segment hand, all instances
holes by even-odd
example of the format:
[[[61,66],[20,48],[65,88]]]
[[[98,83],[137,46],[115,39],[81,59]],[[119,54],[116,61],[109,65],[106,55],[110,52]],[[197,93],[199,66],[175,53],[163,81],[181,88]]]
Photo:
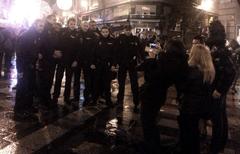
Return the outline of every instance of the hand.
[[[55,58],[61,58],[62,56],[62,52],[58,50],[55,50],[53,56]]]
[[[40,53],[38,53],[38,59],[41,59],[39,60],[43,59],[43,55]]]
[[[221,93],[220,93],[216,90],[214,90],[213,95],[212,93],[213,98],[217,99],[221,97]]]
[[[93,63],[90,67],[92,69],[96,69],[96,67]]]
[[[72,68],[77,67],[78,64],[77,61],[74,61],[72,64],[71,68],[72,66]]]

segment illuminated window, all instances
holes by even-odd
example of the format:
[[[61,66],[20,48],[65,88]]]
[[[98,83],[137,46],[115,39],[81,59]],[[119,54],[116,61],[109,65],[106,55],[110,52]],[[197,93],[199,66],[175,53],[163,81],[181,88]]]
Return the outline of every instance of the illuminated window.
[[[156,15],[156,5],[136,5],[136,14],[141,15]]]

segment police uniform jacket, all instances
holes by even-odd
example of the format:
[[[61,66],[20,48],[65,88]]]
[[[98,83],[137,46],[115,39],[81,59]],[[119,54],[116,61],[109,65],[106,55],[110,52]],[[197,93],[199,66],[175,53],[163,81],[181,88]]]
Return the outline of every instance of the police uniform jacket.
[[[117,63],[121,66],[127,66],[131,65],[136,66],[137,64],[137,58],[138,58],[140,54],[139,54],[141,49],[139,39],[135,36],[132,35],[128,36],[121,34],[117,39],[116,43],[117,47],[116,58]]]
[[[81,30],[80,30],[78,34],[78,60],[80,63],[84,63],[89,65],[97,63],[96,62],[96,51],[97,37],[93,32],[89,31],[85,32]]]
[[[58,42],[60,43],[59,48],[62,48],[63,52],[63,60],[65,64],[72,64],[73,61],[77,60],[78,40],[78,35],[76,30],[71,30],[68,28],[64,28],[62,32],[60,38],[61,36],[61,40]]]
[[[222,94],[226,94],[231,86],[232,83],[234,79],[236,72],[233,63],[232,59],[230,57],[230,52],[225,48],[218,48],[220,49],[213,50],[212,53],[212,57],[216,73],[215,78],[213,85],[213,90],[216,90]]]
[[[96,57],[97,63],[100,64],[111,66],[114,64],[114,58],[115,46],[115,42],[114,38],[110,37],[110,36],[106,38],[105,38],[101,36],[100,37],[97,44]]]

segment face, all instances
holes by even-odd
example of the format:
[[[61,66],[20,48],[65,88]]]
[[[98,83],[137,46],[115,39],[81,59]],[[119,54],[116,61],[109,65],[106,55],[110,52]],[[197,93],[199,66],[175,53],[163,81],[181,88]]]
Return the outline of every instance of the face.
[[[42,33],[44,29],[44,21],[40,20],[35,23],[35,28],[38,33]]]
[[[52,16],[48,18],[47,21],[51,24],[57,23],[56,22],[56,17],[54,16]]]
[[[76,27],[76,22],[74,21],[69,21],[68,25],[69,29],[74,30]]]
[[[87,32],[89,28],[89,24],[88,23],[84,23],[81,25],[81,29],[86,32],[86,30]]]
[[[106,38],[108,37],[110,33],[108,29],[102,29],[101,32],[102,36]]]
[[[89,25],[89,29],[94,30],[97,28],[96,22],[90,22]]]
[[[128,36],[130,36],[132,34],[130,29],[124,29],[124,34]]]
[[[59,32],[61,28],[61,25],[57,24],[54,24],[54,30],[57,32]]]

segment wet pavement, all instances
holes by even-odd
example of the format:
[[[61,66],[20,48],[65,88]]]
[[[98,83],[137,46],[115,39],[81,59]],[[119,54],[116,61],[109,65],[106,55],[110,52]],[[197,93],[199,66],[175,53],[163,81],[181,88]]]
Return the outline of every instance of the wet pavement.
[[[103,104],[99,104],[94,107],[81,107],[77,110],[71,107],[65,107],[61,98],[57,111],[47,113],[41,112],[36,113],[37,119],[27,119],[24,121],[15,121],[13,117],[13,111],[15,92],[14,87],[16,83],[16,71],[13,71],[9,79],[0,79],[0,154],[13,153],[21,154],[36,153],[42,154],[49,153],[66,154],[70,153],[77,154],[118,154],[122,153],[129,154],[136,154],[145,152],[142,145],[143,137],[139,115],[133,112],[132,97],[130,91],[130,84],[126,85],[125,97],[123,111],[116,106],[112,108],[108,108]],[[170,87],[166,104],[161,110],[159,116],[158,125],[161,132],[161,141],[164,148],[164,153],[169,154],[177,150],[177,144],[179,132],[177,122],[178,111],[175,99],[175,89]],[[228,96],[228,105],[227,105],[229,124],[229,141],[224,153],[227,154],[240,154],[240,85],[237,86],[238,93],[234,95],[230,92]],[[202,142],[202,153],[206,153],[211,133],[211,124],[208,122],[208,133],[207,140]],[[116,92],[113,92],[113,99],[116,100]],[[142,77],[140,81],[142,84]]]

